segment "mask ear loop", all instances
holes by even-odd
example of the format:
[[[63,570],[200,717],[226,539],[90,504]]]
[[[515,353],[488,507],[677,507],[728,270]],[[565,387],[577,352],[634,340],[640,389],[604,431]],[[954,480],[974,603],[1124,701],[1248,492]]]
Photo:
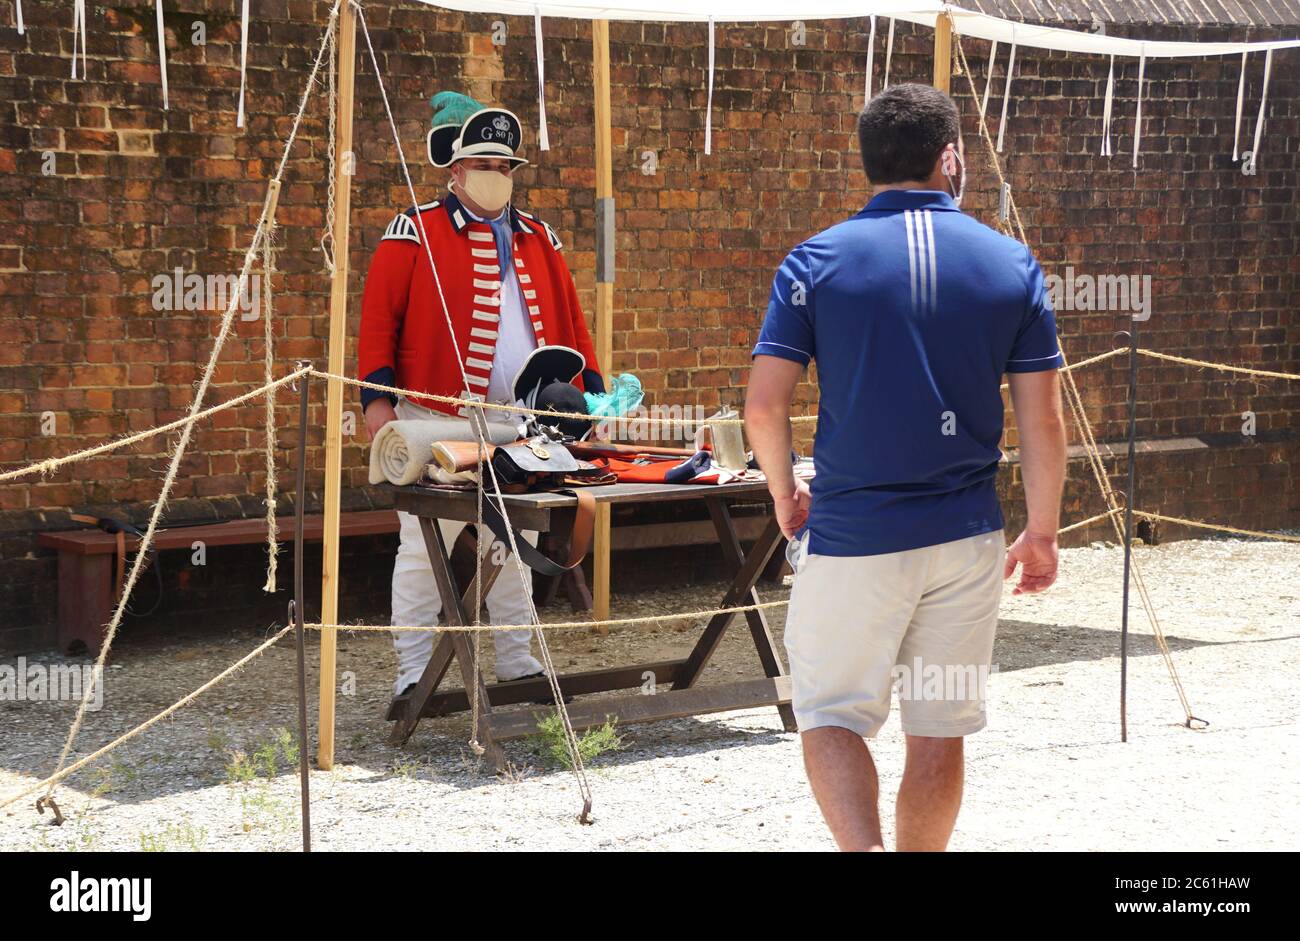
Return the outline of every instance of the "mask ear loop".
[[[964,192],[965,177],[964,168],[964,163],[954,146],[954,150],[944,150],[942,172],[949,182],[950,193],[955,204],[960,206]],[[953,186],[952,179],[960,173],[960,185]]]

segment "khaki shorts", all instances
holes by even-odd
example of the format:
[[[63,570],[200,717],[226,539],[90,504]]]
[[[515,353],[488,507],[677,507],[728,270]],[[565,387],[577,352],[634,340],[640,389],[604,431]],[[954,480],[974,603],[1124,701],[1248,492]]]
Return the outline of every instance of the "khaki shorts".
[[[1002,530],[947,543],[889,554],[847,557],[805,554],[798,560],[784,636],[792,677],[793,707],[800,732],[824,726],[844,727],[868,738],[875,736],[889,715],[893,690],[898,690],[902,729],[906,734],[931,737],[962,737],[985,726],[984,682],[989,674],[1000,599],[1005,546]]]

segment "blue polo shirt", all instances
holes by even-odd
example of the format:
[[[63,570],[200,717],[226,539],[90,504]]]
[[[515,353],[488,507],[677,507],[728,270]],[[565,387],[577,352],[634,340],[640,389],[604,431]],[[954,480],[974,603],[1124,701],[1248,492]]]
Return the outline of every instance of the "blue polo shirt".
[[[1027,247],[964,215],[946,193],[914,190],[881,192],[851,219],[823,231],[793,249],[776,273],[766,317],[753,355],[777,356],[806,365],[815,358],[820,396],[815,444],[808,552],[844,556],[884,554],[944,543],[1003,528],[995,487],[1004,409],[1000,388],[1002,374],[1057,369],[1063,362],[1042,270]]]

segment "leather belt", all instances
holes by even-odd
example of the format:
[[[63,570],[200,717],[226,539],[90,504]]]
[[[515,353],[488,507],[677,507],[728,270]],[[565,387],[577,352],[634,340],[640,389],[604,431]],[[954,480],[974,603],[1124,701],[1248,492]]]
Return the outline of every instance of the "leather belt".
[[[510,545],[510,534],[513,534],[519,557],[532,569],[546,576],[559,576],[577,567],[589,552],[593,536],[597,503],[591,493],[583,489],[561,489],[553,492],[574,496],[577,500],[577,510],[571,535],[568,556],[564,563],[553,560],[530,544],[516,528],[507,525],[501,514],[493,497],[485,495],[483,503],[483,518],[493,535],[506,546]]]

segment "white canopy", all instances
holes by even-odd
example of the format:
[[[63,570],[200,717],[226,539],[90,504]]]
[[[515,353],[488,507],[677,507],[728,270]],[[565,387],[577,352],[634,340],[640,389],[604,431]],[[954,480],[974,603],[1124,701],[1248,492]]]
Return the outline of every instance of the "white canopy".
[[[776,0],[622,0],[614,4],[597,0],[569,0],[533,3],[526,0],[420,0],[433,5],[465,12],[496,13],[507,15],[557,17],[592,19],[645,21],[740,22],[813,20],[858,17],[869,15],[900,16],[904,13],[923,16],[928,14],[931,25],[944,4],[935,0],[810,0],[805,4]]]
[[[1232,54],[1300,46],[1300,39],[1256,42],[1199,42],[1149,41],[1104,35],[1085,31],[1020,23],[954,7],[949,7],[955,31],[961,35],[1027,47],[1079,53],[1154,58],[1169,58]],[[936,13],[922,14],[899,14],[898,18],[931,26],[935,25]]]
[[[432,5],[460,11],[509,15],[645,21],[740,22],[818,20],[879,15],[933,27],[938,14],[946,9],[952,16],[955,30],[961,35],[1026,47],[1089,54],[1157,58],[1208,56],[1300,46],[1300,39],[1259,42],[1194,42],[1144,41],[1063,28],[1018,23],[934,0],[719,0],[620,0],[614,4],[600,0],[568,0],[534,3],[527,0],[421,0]]]

